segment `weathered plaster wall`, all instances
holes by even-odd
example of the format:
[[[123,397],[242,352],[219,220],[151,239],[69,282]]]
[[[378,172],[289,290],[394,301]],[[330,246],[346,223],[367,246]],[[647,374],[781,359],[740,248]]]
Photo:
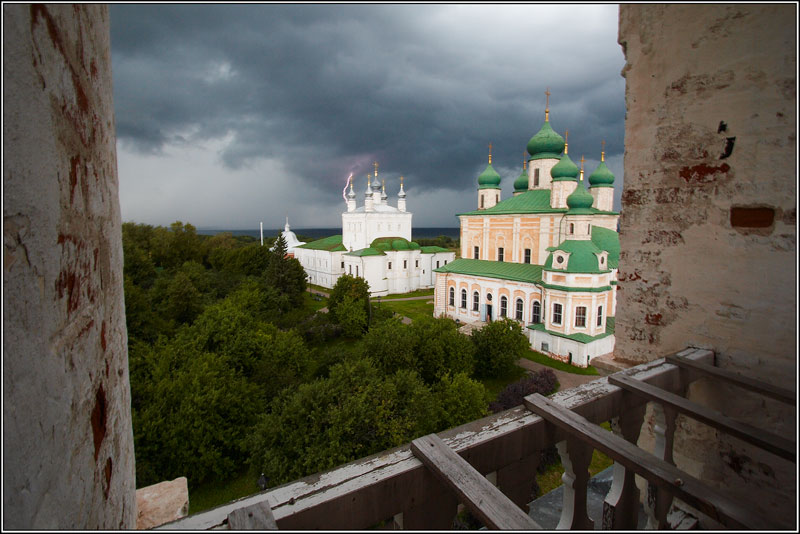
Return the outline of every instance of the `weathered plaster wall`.
[[[620,6],[619,41],[626,55],[626,100],[625,183],[622,200],[618,299],[615,358],[638,362],[657,358],[691,345],[715,350],[718,365],[794,390],[797,373],[796,326],[797,315],[796,258],[796,5],[624,5]],[[781,513],[795,513],[795,466],[681,417],[676,440],[676,462],[689,471],[745,498],[754,505]],[[732,416],[784,436],[795,435],[796,410],[735,388],[698,383],[690,389],[690,398]],[[652,439],[652,432],[643,432],[641,443]]]
[[[112,93],[108,7],[101,5],[4,5],[3,215],[4,233],[3,286],[3,528],[61,529],[134,528],[136,523],[134,460],[122,277],[122,252]]]

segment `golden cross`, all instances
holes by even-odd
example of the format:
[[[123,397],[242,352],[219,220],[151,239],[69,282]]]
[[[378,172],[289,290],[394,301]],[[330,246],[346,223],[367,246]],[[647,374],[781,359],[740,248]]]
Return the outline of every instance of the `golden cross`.
[[[567,154],[568,154],[568,130],[565,130],[565,146],[564,153]]]
[[[603,139],[601,142],[602,149],[601,150],[601,162],[605,161],[604,160],[604,152],[605,142]]]
[[[549,108],[549,97],[551,93],[549,91],[549,86],[546,90],[545,95],[546,93],[546,108]]]
[[[374,162],[375,175],[377,178],[378,169],[378,161]]]
[[[404,178],[403,177],[402,175],[400,179],[401,183],[401,187],[402,187]]]
[[[492,152],[492,143],[490,142],[488,146],[489,148],[489,164],[491,164],[492,155],[491,150]]]
[[[523,170],[527,169],[526,168],[527,156],[527,151],[523,151]]]

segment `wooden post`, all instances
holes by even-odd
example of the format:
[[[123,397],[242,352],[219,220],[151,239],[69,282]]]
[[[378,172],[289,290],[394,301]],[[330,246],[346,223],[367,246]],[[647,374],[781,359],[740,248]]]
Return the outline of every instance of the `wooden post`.
[[[497,486],[505,495],[524,511],[528,513],[528,504],[533,500],[531,497],[537,469],[540,459],[541,454],[538,450],[532,454],[497,471]]]
[[[660,458],[674,466],[673,452],[674,436],[676,426],[677,410],[658,403],[653,403],[655,422],[654,426],[655,446],[653,453],[656,457]],[[664,487],[659,487],[648,481],[647,490],[647,497],[644,508],[648,517],[647,528],[661,530],[669,528],[666,518],[672,503],[673,493]]]
[[[589,476],[588,467],[592,459],[593,448],[580,440],[569,436],[565,441],[559,442],[557,446],[565,472],[561,477],[564,484],[562,514],[557,529],[582,530],[594,530],[594,522],[589,518],[587,508],[587,487]]]
[[[613,471],[613,480],[611,488],[603,503],[603,530],[636,530],[638,522],[639,492],[636,486],[634,472],[625,468],[621,463],[615,461]],[[621,415],[611,420],[612,431],[627,441],[635,444],[638,440],[644,417],[645,406],[640,406],[636,408],[623,408]],[[623,401],[622,406],[626,406]]]
[[[400,517],[395,516],[395,524],[406,530],[452,530],[455,517],[457,513],[458,501],[456,495],[429,472],[424,473],[425,485],[431,489],[436,488],[436,497],[418,503],[412,508],[403,511]]]

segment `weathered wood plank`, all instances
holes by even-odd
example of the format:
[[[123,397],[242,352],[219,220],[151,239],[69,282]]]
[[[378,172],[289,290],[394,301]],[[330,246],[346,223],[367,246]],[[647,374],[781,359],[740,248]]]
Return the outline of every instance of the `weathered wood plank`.
[[[796,461],[796,447],[793,441],[728,417],[721,413],[669,392],[632,378],[620,375],[612,375],[608,377],[610,383],[655,402],[661,403],[704,423],[786,459]]]
[[[228,516],[228,528],[231,530],[277,530],[277,526],[268,502],[263,501],[246,507],[239,508],[231,512]]]
[[[414,440],[411,444],[411,449],[415,455],[433,474],[456,494],[464,505],[490,529],[517,530],[542,529],[539,525],[467,462],[457,454],[434,433]]]
[[[675,355],[666,356],[666,362],[672,364],[709,376],[724,380],[754,392],[759,393],[779,401],[793,405],[796,404],[797,398],[796,392],[745,376],[739,373],[726,369],[694,361]]]
[[[776,524],[773,518],[763,518],[753,513],[745,503],[735,502],[717,490],[704,484],[697,479],[621,438],[595,425],[571,411],[555,404],[550,400],[537,393],[525,398],[525,406],[551,423],[571,434],[578,435],[594,447],[646,479],[673,493],[677,497],[730,528],[748,529],[787,528],[787,526]]]
[[[422,501],[441,498],[427,483],[426,469],[406,445],[357,460],[326,472],[314,474],[271,489],[265,492],[230,502],[158,527],[159,530],[206,530],[220,528],[230,512],[238,508],[258,502],[269,502],[280,530],[348,530],[368,528],[382,519],[415,507]],[[554,443],[544,430],[545,421],[520,406],[439,433],[440,437],[480,472],[485,473],[501,469]],[[640,403],[638,398],[623,400],[624,391],[608,383],[606,376],[594,381],[555,393],[552,398],[590,420],[598,423],[612,418]],[[625,373],[666,389],[677,388],[680,384],[678,368],[659,359],[628,369]],[[713,363],[713,351],[687,348],[678,354],[694,360]]]

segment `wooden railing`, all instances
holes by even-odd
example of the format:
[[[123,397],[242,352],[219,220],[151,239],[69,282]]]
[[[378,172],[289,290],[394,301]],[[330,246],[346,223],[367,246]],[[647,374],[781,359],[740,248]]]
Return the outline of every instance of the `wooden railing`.
[[[564,465],[564,504],[558,529],[592,529],[593,523],[586,511],[588,465],[595,447],[615,459],[613,484],[604,503],[602,528],[636,529],[639,500],[633,474],[643,476],[649,484],[645,507],[649,528],[668,527],[667,514],[675,496],[715,520],[734,528],[790,528],[778,522],[735,510],[737,505],[719,492],[677,470],[671,458],[676,409],[674,404],[651,397],[654,389],[662,395],[683,395],[689,382],[713,369],[714,355],[712,351],[689,348],[672,356],[688,363],[682,366],[659,359],[544,398],[533,394],[523,405],[321,473],[163,525],[162,529],[271,528],[295,530],[343,530],[366,529],[388,519],[397,528],[416,530],[451,529],[460,501],[492,528],[538,528],[525,518],[541,450],[556,443]],[[656,448],[652,453],[635,447],[642,424],[646,403],[656,400]],[[767,443],[785,457],[792,443],[770,436]],[[631,383],[648,389],[651,395],[630,391]],[[613,432],[602,430],[595,425],[610,420]],[[509,512],[511,503],[526,511],[522,514]],[[487,488],[487,479],[500,491]],[[752,382],[744,387],[760,387]]]

